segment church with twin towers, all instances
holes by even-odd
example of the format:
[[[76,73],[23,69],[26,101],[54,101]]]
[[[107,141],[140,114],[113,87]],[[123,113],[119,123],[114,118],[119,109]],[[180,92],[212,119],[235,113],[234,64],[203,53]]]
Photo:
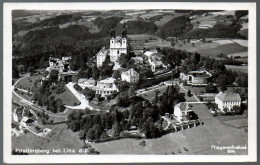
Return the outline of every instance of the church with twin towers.
[[[127,38],[127,33],[125,29],[125,27],[122,31],[121,36],[116,36],[115,31],[116,30],[111,30],[110,35],[110,48],[106,50],[104,46],[97,54],[97,67],[101,67],[107,56],[108,54],[110,57],[110,61],[113,62],[117,62],[121,54],[127,54],[127,45],[128,47]]]

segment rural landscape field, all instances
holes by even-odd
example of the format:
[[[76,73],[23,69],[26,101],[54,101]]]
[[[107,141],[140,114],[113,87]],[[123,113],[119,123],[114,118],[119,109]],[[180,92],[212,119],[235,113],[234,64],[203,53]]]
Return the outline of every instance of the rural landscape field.
[[[53,10],[12,10],[12,17],[12,97],[12,154],[26,155],[45,154],[89,154],[172,155],[248,155],[248,55],[248,11],[244,10],[154,10],[91,10],[87,11]]]

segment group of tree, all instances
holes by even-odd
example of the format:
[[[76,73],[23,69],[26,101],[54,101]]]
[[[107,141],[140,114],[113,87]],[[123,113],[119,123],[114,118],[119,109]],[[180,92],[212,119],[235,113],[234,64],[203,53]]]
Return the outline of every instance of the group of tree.
[[[160,120],[160,116],[166,113],[173,113],[175,105],[180,102],[185,101],[184,95],[179,93],[179,88],[177,87],[171,86],[160,96],[157,95],[157,101],[150,103],[149,101],[134,95],[133,92],[131,95],[131,88],[134,92],[134,87],[130,87],[128,91],[122,92],[117,96],[117,105],[112,106],[109,113],[85,114],[81,111],[75,111],[71,112],[68,116],[68,126],[72,131],[77,132],[79,131],[79,136],[81,140],[88,139],[93,140],[104,139],[108,137],[105,130],[111,129],[112,135],[114,137],[121,136],[122,131],[128,130],[132,126],[136,126],[139,130],[145,134],[147,138],[153,138],[160,137],[164,132],[162,128],[162,121]],[[130,107],[122,111],[118,111],[116,106]]]
[[[61,113],[65,110],[65,106],[63,104],[62,100],[59,98],[57,99],[56,100],[54,96],[49,96],[48,100],[47,109],[48,110],[49,110],[54,113]]]
[[[126,23],[127,31],[130,34],[154,34],[158,29],[156,25],[152,22],[145,21],[141,20],[137,20],[135,21],[129,21]]]
[[[74,132],[79,132],[79,138],[82,140],[88,139],[91,140],[95,140],[104,139],[108,137],[108,136],[105,130],[110,129],[112,130],[112,136],[114,137],[119,136],[120,132],[123,130],[127,130],[130,126],[127,122],[127,120],[129,116],[129,112],[127,111],[121,112],[115,109],[109,113],[87,114],[86,114],[82,111],[73,111],[68,115],[67,119],[68,119],[67,123],[68,127],[69,128]]]
[[[61,99],[59,98],[55,99],[55,97],[51,94],[54,93],[60,93],[64,92],[64,85],[61,83],[57,83],[56,86],[51,86],[49,81],[42,81],[42,84],[40,85],[36,85],[35,83],[31,90],[32,94],[33,92],[32,99],[32,100],[36,101],[36,103],[40,106],[46,106],[47,108],[47,110],[49,110],[54,113],[59,113],[64,111],[65,109],[65,108]]]
[[[241,27],[240,23],[239,25],[234,19],[234,21],[232,24],[228,25],[221,24],[219,23],[215,24],[212,28],[206,29],[195,29],[185,34],[184,38],[196,39],[205,38],[240,38],[244,39],[245,38],[238,33],[240,31]]]
[[[159,32],[158,34],[161,38],[166,39],[168,37],[181,37],[192,29],[194,27],[192,27],[190,18],[184,15],[185,16],[176,17],[171,20],[163,25],[159,30]]]

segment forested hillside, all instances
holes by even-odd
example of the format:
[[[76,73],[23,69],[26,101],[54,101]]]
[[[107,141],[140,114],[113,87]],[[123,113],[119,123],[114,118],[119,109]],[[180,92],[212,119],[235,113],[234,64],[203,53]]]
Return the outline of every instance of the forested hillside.
[[[149,16],[149,12],[147,10],[145,17],[141,14],[136,14],[129,10],[130,14],[126,12],[121,12],[117,15],[118,11],[100,12],[64,12],[63,13],[55,12],[47,14],[47,11],[42,12],[38,11],[32,12],[31,11],[18,11],[13,13],[13,24],[12,28],[13,40],[13,52],[14,62],[18,64],[22,64],[26,67],[32,66],[37,67],[40,60],[44,55],[45,61],[51,55],[55,57],[60,57],[66,55],[82,55],[85,62],[92,57],[104,46],[108,46],[109,42],[108,41],[110,29],[116,29],[116,35],[120,35],[124,26],[126,29],[128,34],[146,34],[157,35],[165,40],[167,37],[190,38],[243,38],[247,38],[248,31],[245,25],[249,21],[245,18],[249,13],[246,11],[237,11],[231,16],[233,19],[233,24],[222,24],[217,22],[211,29],[202,29],[194,28],[194,21],[192,22],[191,16],[195,16],[202,17],[202,22],[205,18],[201,16],[208,11],[175,11],[182,14],[179,16],[174,16],[174,12],[172,13],[173,17],[169,17],[169,12],[165,13],[155,12]],[[164,18],[170,19],[164,23],[157,26],[154,22]],[[215,18],[215,16],[210,17]]]

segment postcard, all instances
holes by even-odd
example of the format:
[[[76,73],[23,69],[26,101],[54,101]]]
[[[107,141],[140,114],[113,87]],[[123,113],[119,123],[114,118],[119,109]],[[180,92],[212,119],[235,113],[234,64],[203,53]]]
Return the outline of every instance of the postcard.
[[[3,58],[4,90],[4,162],[9,163],[119,163],[150,162],[256,162],[256,110],[256,3],[226,3],[128,2],[70,3],[63,3],[4,3],[4,17],[3,32],[4,54]]]

